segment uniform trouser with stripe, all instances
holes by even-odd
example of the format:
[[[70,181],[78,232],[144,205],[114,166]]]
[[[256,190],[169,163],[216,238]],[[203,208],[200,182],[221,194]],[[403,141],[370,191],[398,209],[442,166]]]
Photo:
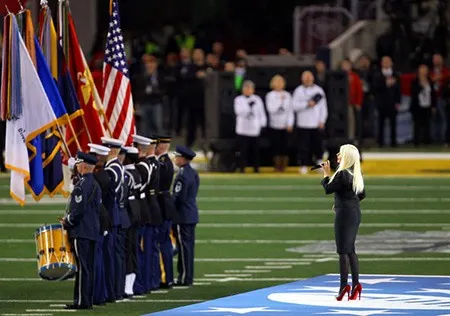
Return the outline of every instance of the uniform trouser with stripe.
[[[98,242],[96,243],[95,260],[94,283],[94,304],[103,304],[106,300],[106,292],[105,273],[104,269],[103,250],[103,246],[104,238],[102,234],[98,239]]]
[[[74,296],[74,305],[81,306],[93,306],[94,275],[95,257],[95,248],[96,242],[88,239],[77,238],[73,240],[73,244],[75,252],[77,267],[77,271],[75,279]]]
[[[156,290],[160,287],[161,277],[160,259],[159,250],[158,237],[159,239],[159,226],[152,225],[147,227],[148,230],[151,231],[151,237],[152,235],[151,242],[149,239],[148,244],[150,248],[149,252],[149,256],[147,256],[148,263],[146,263],[146,267],[150,270],[148,282],[150,290]]]
[[[103,255],[105,272],[106,292],[107,300],[110,301],[115,300],[115,280],[116,276],[115,271],[115,246],[116,232],[116,228],[112,228],[104,238],[103,249]]]
[[[134,227],[127,228],[126,237],[126,274],[136,273],[137,275],[138,271],[137,252],[137,248],[136,239],[137,241],[138,228]]]
[[[126,229],[119,227],[117,229],[115,248],[116,248],[115,261],[116,282],[115,285],[115,296],[117,300],[123,298],[124,291],[125,287],[126,267]]]
[[[152,280],[153,276],[152,263],[153,251],[154,253],[153,245],[156,241],[153,226],[147,224],[144,229],[143,239],[144,245],[144,253],[143,264],[144,268],[142,272],[142,276],[145,292],[152,290]]]
[[[194,258],[195,236],[195,230],[196,224],[182,224],[178,225],[173,225],[176,232],[177,239],[178,257],[178,261],[177,265],[178,275],[177,282],[184,285],[193,285],[194,269]]]
[[[145,293],[143,273],[144,268],[145,270],[144,261],[144,244],[143,239],[145,228],[145,226],[141,226],[138,229],[137,233],[137,237],[135,241],[137,249],[137,259],[138,271],[136,274],[136,278],[134,283],[133,290],[134,294],[139,295],[141,295]]]
[[[173,249],[170,237],[171,221],[165,219],[160,227],[159,234],[159,243],[161,258],[161,282],[164,284],[171,285],[173,282]]]

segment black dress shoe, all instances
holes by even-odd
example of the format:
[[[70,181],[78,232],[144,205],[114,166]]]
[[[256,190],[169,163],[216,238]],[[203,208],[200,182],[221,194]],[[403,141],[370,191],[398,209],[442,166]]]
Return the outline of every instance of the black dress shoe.
[[[92,306],[82,305],[71,304],[67,304],[64,309],[69,310],[86,310],[93,309],[93,307]]]
[[[173,283],[168,283],[170,284],[164,283],[160,283],[160,289],[171,289],[173,287]]]
[[[100,302],[98,303],[94,303],[95,306],[106,306],[106,302]]]
[[[126,299],[133,299],[133,295],[123,294],[123,298]]]
[[[115,299],[111,299],[106,301],[108,303],[116,303],[116,300]]]

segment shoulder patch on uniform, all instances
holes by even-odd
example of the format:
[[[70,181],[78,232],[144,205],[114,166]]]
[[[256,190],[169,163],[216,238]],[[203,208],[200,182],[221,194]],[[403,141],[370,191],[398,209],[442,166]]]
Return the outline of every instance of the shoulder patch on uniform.
[[[80,196],[75,196],[75,201],[76,203],[80,203],[82,200],[82,195],[78,195]]]
[[[175,187],[175,192],[178,193],[180,192],[182,188],[182,184],[181,182],[177,182],[176,186]]]

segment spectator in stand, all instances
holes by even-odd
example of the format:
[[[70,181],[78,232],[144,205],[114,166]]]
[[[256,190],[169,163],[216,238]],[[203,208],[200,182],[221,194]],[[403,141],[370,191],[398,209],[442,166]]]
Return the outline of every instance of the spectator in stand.
[[[410,110],[412,114],[414,125],[414,146],[419,146],[422,140],[427,145],[431,143],[430,138],[430,127],[432,116],[432,112],[436,112],[436,94],[435,87],[429,75],[429,70],[427,65],[420,65],[417,72],[417,78],[414,79],[411,84],[411,97]]]
[[[242,86],[243,82],[247,79],[246,76],[246,72],[247,64],[245,59],[240,59],[236,62],[235,69],[235,88],[236,92],[241,93]]]
[[[361,109],[364,95],[363,90],[362,83],[359,77],[356,73],[352,71],[352,64],[349,59],[344,59],[341,63],[341,70],[347,74],[348,78],[349,88],[348,90],[349,94],[348,98],[349,102],[348,107],[348,137],[350,141],[355,143],[355,145],[359,145],[362,138],[361,134],[362,128],[362,120]]]
[[[450,145],[450,76],[445,82],[442,88],[442,92],[441,96],[444,101],[445,105],[446,115],[446,128],[445,147],[449,147]]]
[[[315,79],[315,83],[323,89],[326,90],[327,85],[329,80],[329,74],[327,68],[327,67],[324,61],[319,59],[315,61],[314,75]]]
[[[178,64],[176,73],[177,83],[176,88],[177,94],[177,111],[176,118],[175,131],[178,136],[181,136],[183,126],[185,109],[187,104],[189,104],[190,100],[190,95],[189,86],[190,82],[195,78],[195,72],[193,72],[192,66],[191,51],[185,47],[180,50],[180,60]]]
[[[224,72],[235,72],[235,64],[232,62],[226,62],[224,66]]]
[[[177,92],[177,72],[178,58],[177,54],[173,53],[168,53],[166,57],[166,62],[164,66],[164,80],[166,84],[166,96],[165,101],[166,105],[164,108],[164,130],[168,132],[173,130],[176,119],[175,112],[176,114],[177,102],[176,98]]]
[[[284,48],[280,48],[278,51],[278,53],[279,55],[292,56],[292,54],[288,49]]]
[[[294,90],[292,101],[293,110],[297,118],[296,123],[298,151],[300,167],[300,171],[303,175],[307,173],[307,165],[318,164],[322,162],[324,149],[323,148],[323,135],[328,114],[327,103],[324,90],[319,86],[314,83],[314,75],[309,71],[302,72],[302,84]],[[315,159],[314,164],[312,159],[313,155]]]
[[[188,121],[186,143],[186,147],[192,147],[196,138],[197,127],[201,127],[201,133],[203,140],[205,137],[205,116],[204,83],[204,79],[206,75],[207,66],[205,60],[205,55],[203,50],[199,49],[194,49],[192,57],[193,62],[192,67],[192,71],[193,77],[191,82],[189,96],[190,94],[190,99],[187,103],[188,117]]]
[[[288,165],[289,161],[287,149],[287,133],[292,133],[294,121],[294,116],[292,108],[292,98],[289,92],[285,91],[285,87],[286,83],[284,78],[278,74],[272,78],[270,85],[272,91],[267,94],[265,100],[268,116],[269,134],[271,142],[274,164],[276,171],[283,172]]]
[[[238,49],[236,52],[236,59],[239,60],[245,60],[247,57],[247,52],[243,49]]]
[[[224,63],[228,60],[227,59],[224,54],[224,47],[223,43],[219,41],[215,41],[212,45],[212,53],[218,57],[219,61],[219,63]]]
[[[373,79],[373,72],[372,63],[370,59],[367,55],[361,55],[357,61],[356,66],[357,72],[361,80],[364,94],[363,100],[362,111],[363,129],[362,134],[362,138],[366,137],[373,137],[375,136],[374,132],[375,126],[373,122],[374,116],[373,95],[372,91]]]
[[[390,124],[390,129],[391,147],[397,147],[397,141],[396,132],[397,124],[396,120],[401,100],[400,75],[394,69],[392,59],[388,56],[383,56],[381,62],[381,68],[374,76],[374,84],[373,89],[375,102],[378,112],[378,140],[380,147],[384,147],[384,130],[385,120],[388,119]]]
[[[135,81],[134,97],[135,97],[137,107],[141,115],[141,133],[145,135],[152,135],[162,133],[163,125],[163,98],[165,94],[165,85],[163,72],[159,68],[158,61],[155,56],[144,54],[142,57],[142,61],[144,68],[142,72]]]
[[[234,100],[234,110],[236,117],[236,125],[235,129],[237,137],[237,146],[238,150],[237,157],[237,164],[241,173],[245,173],[245,168],[250,161],[252,161],[255,174],[259,172],[259,139],[262,128],[266,127],[267,123],[267,120],[262,99],[258,96],[254,94],[254,82],[247,80],[243,82],[242,91],[242,95],[237,96]]]
[[[444,139],[445,128],[446,122],[445,106],[444,101],[441,96],[442,91],[442,87],[446,79],[450,77],[449,68],[445,67],[443,58],[441,54],[437,53],[433,55],[432,61],[431,78],[434,84],[434,87],[437,92],[437,109],[436,114],[433,121],[433,138],[437,143],[442,143]]]
[[[207,54],[206,61],[208,69],[208,71],[217,71],[221,70],[222,67],[221,62],[217,54],[212,53],[208,53],[210,54]]]

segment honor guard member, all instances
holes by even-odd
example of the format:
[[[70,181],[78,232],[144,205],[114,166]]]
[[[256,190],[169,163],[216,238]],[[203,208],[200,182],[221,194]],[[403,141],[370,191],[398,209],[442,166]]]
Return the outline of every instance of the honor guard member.
[[[123,167],[118,157],[123,144],[121,140],[106,137],[102,137],[101,139],[103,146],[110,148],[110,151],[105,166],[105,170],[110,174],[111,180],[110,193],[113,194],[114,200],[111,200],[111,206],[107,206],[109,211],[112,206],[113,229],[112,234],[113,239],[112,244],[114,263],[113,261],[114,279],[114,300],[122,300],[124,292],[125,283],[125,232],[123,227],[129,227],[129,221],[127,213],[125,209],[123,209],[123,190],[124,172]]]
[[[102,199],[100,206],[100,231],[96,248],[95,272],[94,285],[94,305],[104,305],[107,300],[106,282],[105,267],[103,250],[105,238],[112,229],[112,221],[104,203],[107,199],[108,192],[111,180],[108,172],[104,170],[104,165],[108,154],[110,150],[109,148],[99,145],[93,144],[88,144],[90,148],[90,155],[94,156],[98,161],[95,167],[94,172],[95,179],[99,184],[101,189]]]
[[[146,279],[146,287],[156,291],[160,287],[161,278],[160,261],[158,239],[159,228],[163,222],[161,211],[156,194],[159,189],[159,163],[155,155],[155,152],[157,144],[157,139],[151,139],[151,143],[147,150],[147,154],[146,161],[150,167],[151,171],[151,175],[150,182],[146,191],[147,198],[150,211],[150,222],[146,227],[146,234],[144,244],[146,245],[150,245],[150,247],[145,247],[145,257],[146,261],[144,265],[149,272]]]
[[[151,139],[138,135],[133,135],[134,146],[138,149],[138,163],[136,164],[136,168],[141,178],[141,185],[139,198],[140,206],[140,229],[137,237],[138,251],[137,253],[139,269],[139,273],[137,274],[133,289],[134,294],[141,295],[148,292],[151,288],[146,288],[146,273],[149,273],[145,266],[145,250],[144,235],[146,226],[150,221],[150,212],[148,202],[146,196],[146,192],[151,176],[151,171],[150,167],[146,161],[147,151],[148,147],[151,143]]]
[[[140,201],[139,203],[141,184],[141,178],[139,173],[137,170],[135,165],[138,161],[138,149],[134,147],[125,147],[126,153],[124,162],[125,176],[125,182],[128,188],[128,200],[127,209],[130,221],[130,226],[127,231],[126,242],[126,271],[125,290],[124,298],[130,298],[134,295],[133,288],[136,277],[138,273],[137,248],[137,237],[140,226]]]
[[[163,222],[159,231],[159,243],[161,255],[161,288],[171,288],[173,284],[173,250],[170,235],[173,215],[175,211],[174,203],[170,192],[170,188],[173,180],[174,171],[174,167],[168,153],[169,149],[170,149],[171,137],[161,136],[158,139],[158,143],[156,151],[160,165],[160,173],[158,199],[163,218]]]
[[[194,270],[195,227],[199,220],[197,203],[196,199],[200,183],[198,173],[191,167],[190,162],[197,154],[190,149],[182,146],[177,146],[175,154],[175,165],[180,168],[175,179],[173,189],[173,195],[176,211],[173,221],[175,228],[177,240],[178,256],[178,261],[177,265],[178,275],[176,285],[189,286],[193,284]]]
[[[74,296],[73,304],[67,305],[65,309],[92,309],[93,303],[94,277],[95,255],[95,246],[100,232],[99,217],[99,206],[101,202],[101,190],[99,185],[94,178],[93,171],[97,161],[96,157],[85,153],[80,152],[77,154],[76,167],[78,172],[82,177],[75,186],[71,194],[71,199],[69,209],[69,214],[64,218],[60,220],[61,224],[67,229],[74,249],[77,266],[77,270],[75,279]]]
[[[115,296],[115,248],[115,226],[117,226],[118,218],[118,210],[116,201],[115,182],[114,174],[107,167],[107,161],[110,160],[110,155],[111,149],[102,145],[92,144],[88,144],[92,151],[96,153],[99,160],[103,163],[102,168],[102,178],[105,178],[104,183],[102,186],[102,202],[109,216],[111,226],[105,236],[104,234],[102,251],[103,257],[104,270],[106,289],[106,302],[112,303],[116,301]]]

